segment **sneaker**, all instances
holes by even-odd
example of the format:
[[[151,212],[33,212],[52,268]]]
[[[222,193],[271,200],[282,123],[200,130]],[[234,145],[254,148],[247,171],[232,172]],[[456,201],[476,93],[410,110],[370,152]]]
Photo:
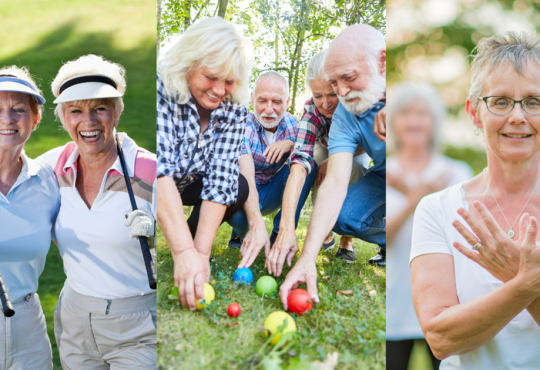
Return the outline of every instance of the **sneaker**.
[[[380,267],[385,267],[386,265],[386,251],[382,249],[380,249],[379,254],[371,258],[368,262],[373,265],[376,265]]]
[[[270,247],[272,247],[278,235],[278,234],[273,231],[272,232],[270,238]]]
[[[353,250],[343,249],[344,248],[339,248],[335,256],[338,258],[342,259],[346,262],[349,263],[353,263],[357,260],[357,256]]]
[[[240,248],[242,245],[242,241],[236,234],[234,230],[233,230],[231,234],[231,237],[228,244],[230,246],[228,247]]]
[[[333,249],[335,246],[335,238],[331,238],[333,239],[331,241],[327,243],[323,243],[322,248],[323,246],[323,251],[326,252],[329,250]]]

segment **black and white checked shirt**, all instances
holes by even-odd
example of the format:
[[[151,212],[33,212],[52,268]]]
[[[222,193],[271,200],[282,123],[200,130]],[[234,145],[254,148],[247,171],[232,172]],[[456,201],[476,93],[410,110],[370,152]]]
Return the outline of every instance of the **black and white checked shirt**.
[[[228,205],[232,204],[236,201],[238,192],[239,164],[239,158],[241,154],[245,123],[248,112],[245,107],[229,101],[223,101],[220,106],[211,113],[207,129],[201,134],[200,118],[197,112],[195,100],[191,97],[187,104],[179,104],[176,98],[169,95],[166,91],[158,73],[157,80],[157,177],[168,176],[173,178],[180,193],[188,185],[203,177],[203,189],[201,195],[201,199]]]

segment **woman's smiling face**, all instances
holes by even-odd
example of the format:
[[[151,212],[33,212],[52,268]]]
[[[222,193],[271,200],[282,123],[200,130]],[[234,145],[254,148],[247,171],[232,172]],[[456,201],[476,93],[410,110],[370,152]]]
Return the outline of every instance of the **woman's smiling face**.
[[[118,124],[119,118],[116,113],[114,103],[112,99],[100,99],[96,100],[87,100],[70,102],[64,103],[63,124],[82,154],[93,154],[102,153],[108,150],[114,150],[115,146],[114,135],[114,129]]]
[[[526,160],[540,154],[540,115],[532,115],[525,112],[520,104],[515,104],[513,108],[509,113],[502,115],[497,115],[490,112],[484,102],[480,100],[476,116],[473,109],[468,108],[474,123],[484,130],[487,149],[502,159],[516,161]],[[521,100],[529,97],[540,96],[540,65],[530,60],[523,73],[519,74],[512,64],[503,65],[494,69],[486,78],[482,87],[482,97],[497,96],[502,96],[517,100]]]
[[[39,121],[40,116],[32,111],[31,101],[32,97],[28,94],[18,92],[0,91],[0,149],[4,150],[8,150],[23,146],[29,138],[31,133],[36,127]]]
[[[189,85],[191,93],[197,104],[202,108],[206,110],[213,110],[219,107],[221,103],[232,91],[235,85],[236,81],[231,79],[224,79],[219,77],[204,67],[200,67],[189,74]]]

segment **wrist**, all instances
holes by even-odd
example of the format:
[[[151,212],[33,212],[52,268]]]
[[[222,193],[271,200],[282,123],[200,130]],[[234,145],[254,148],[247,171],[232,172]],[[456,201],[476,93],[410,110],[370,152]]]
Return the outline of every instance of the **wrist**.
[[[534,300],[540,296],[540,292],[538,284],[534,284],[534,281],[527,276],[523,272],[518,272],[514,278],[508,282],[515,284],[515,289],[516,295],[520,298]]]
[[[171,254],[173,258],[173,260],[183,255],[192,253],[197,251],[194,246],[190,246],[190,247],[183,248],[182,250],[171,250]]]

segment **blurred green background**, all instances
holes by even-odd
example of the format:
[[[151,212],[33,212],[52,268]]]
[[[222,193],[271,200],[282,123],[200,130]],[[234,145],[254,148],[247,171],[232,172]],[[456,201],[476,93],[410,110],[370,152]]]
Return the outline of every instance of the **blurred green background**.
[[[90,53],[100,55],[124,66],[127,72],[127,91],[124,98],[125,109],[120,121],[119,131],[126,132],[141,146],[153,152],[156,150],[155,89],[156,54],[156,2],[152,0],[92,0],[2,0],[0,8],[0,34],[3,38],[0,49],[0,66],[11,65],[26,66],[35,77],[46,97],[45,113],[37,130],[32,135],[25,148],[27,155],[33,158],[53,148],[63,145],[70,140],[69,135],[62,129],[59,121],[55,120],[53,98],[50,88],[50,84],[63,63]],[[55,369],[61,369],[53,331],[53,314],[57,299],[65,279],[62,262],[57,247],[52,244],[38,290],[47,322],[49,336],[52,344]]]
[[[467,162],[477,175],[487,164],[483,138],[474,135],[473,126],[465,110],[465,103],[470,85],[469,67],[474,48],[480,39],[511,30],[536,33],[540,20],[540,0],[387,0],[387,80],[389,104],[391,104],[392,86],[403,81],[420,81],[434,85],[448,109],[450,115],[442,130],[443,152],[446,156]],[[409,364],[409,369],[418,370],[428,370],[432,368],[425,345],[418,345],[414,348]],[[387,151],[392,154],[392,148],[390,144]]]

